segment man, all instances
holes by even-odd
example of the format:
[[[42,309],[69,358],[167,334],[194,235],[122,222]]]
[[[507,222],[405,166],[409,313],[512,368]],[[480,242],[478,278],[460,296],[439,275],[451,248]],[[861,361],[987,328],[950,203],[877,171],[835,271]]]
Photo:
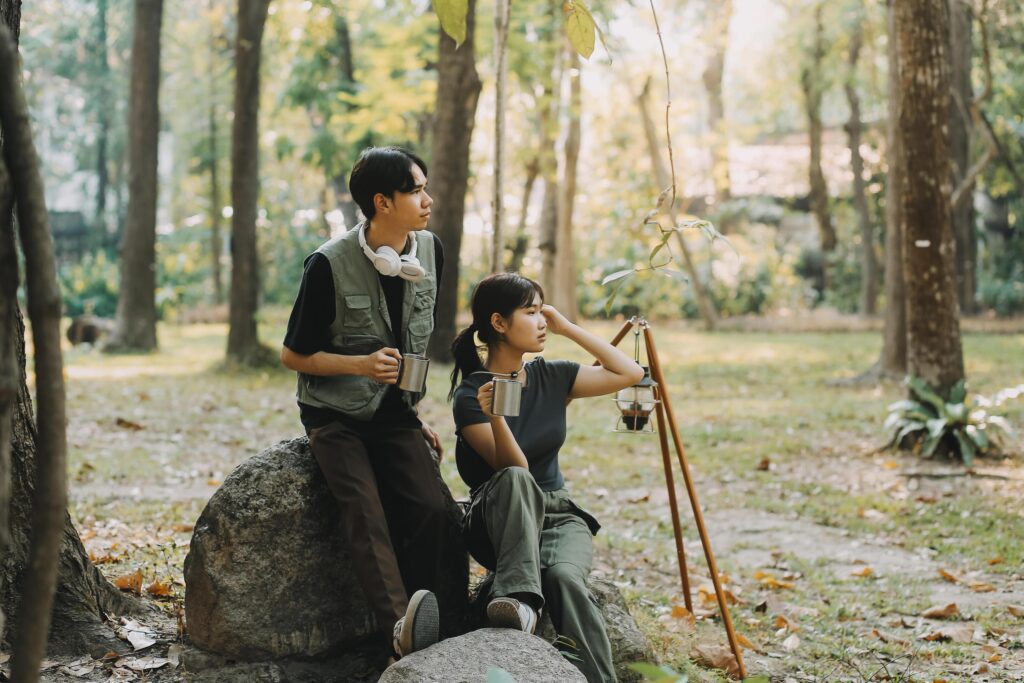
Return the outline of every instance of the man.
[[[306,259],[303,279],[290,317],[281,355],[282,364],[298,373],[299,416],[309,436],[311,449],[340,507],[343,532],[350,548],[357,577],[381,627],[392,632],[395,655],[399,657],[433,644],[438,638],[438,606],[432,590],[438,579],[448,526],[447,514],[427,442],[441,455],[441,444],[437,433],[418,419],[415,407],[422,395],[397,388],[402,353],[424,354],[435,320],[437,287],[444,263],[439,238],[426,231],[432,200],[426,192],[427,167],[414,153],[395,147],[365,149],[353,168],[348,187],[366,219],[343,235],[325,243]]]

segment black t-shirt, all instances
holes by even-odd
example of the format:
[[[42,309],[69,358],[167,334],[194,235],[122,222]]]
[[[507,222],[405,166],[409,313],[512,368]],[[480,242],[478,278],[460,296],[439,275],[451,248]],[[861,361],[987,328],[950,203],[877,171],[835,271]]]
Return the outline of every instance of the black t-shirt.
[[[558,453],[566,438],[566,401],[577,377],[580,366],[577,362],[559,360],[547,361],[542,357],[537,357],[525,364],[527,383],[523,388],[519,416],[504,418],[527,460],[531,474],[543,491],[553,491],[564,487],[564,479],[559,468]],[[459,436],[456,447],[456,461],[460,477],[474,491],[493,475],[494,471],[461,435],[462,428],[490,421],[483,412],[477,399],[478,388],[493,377],[487,372],[478,372],[464,379],[456,390],[453,399],[453,409],[456,431]]]
[[[330,342],[330,327],[336,316],[336,300],[333,273],[327,256],[315,252],[307,259],[299,290],[288,323],[284,345],[299,355],[310,355],[320,351],[333,352]],[[418,426],[419,422],[414,410],[404,403],[397,385],[390,385],[380,406],[369,422],[373,424],[386,423],[393,426]],[[405,353],[402,347],[402,317],[405,283],[400,277],[378,274],[388,308],[392,330],[399,344],[399,351]],[[332,409],[313,406],[299,402],[300,420],[307,431],[335,421],[353,425],[366,424]],[[441,240],[433,234],[436,281],[440,283],[443,270],[444,258]],[[434,317],[436,322],[437,301],[435,297]]]

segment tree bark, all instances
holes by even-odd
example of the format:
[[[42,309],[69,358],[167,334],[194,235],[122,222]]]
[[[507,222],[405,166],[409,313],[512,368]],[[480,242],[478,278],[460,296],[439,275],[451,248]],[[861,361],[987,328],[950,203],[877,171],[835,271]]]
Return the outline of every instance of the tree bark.
[[[97,63],[99,96],[96,162],[97,184],[92,243],[94,247],[102,246],[106,238],[107,229],[106,214],[106,202],[109,185],[108,151],[111,123],[109,97],[110,66],[108,57],[107,0],[97,0]]]
[[[853,28],[850,39],[847,80],[844,87],[851,114],[845,127],[848,134],[853,176],[853,203],[857,214],[861,237],[861,279],[859,309],[861,315],[872,315],[876,314],[878,267],[875,246],[874,228],[868,207],[863,158],[860,151],[862,128],[860,98],[857,90],[856,77],[863,36],[862,5],[857,10],[856,24]]]
[[[901,140],[898,129],[902,96],[899,80],[899,68],[898,35],[896,30],[894,0],[889,0],[888,16],[888,87],[887,150],[887,166],[885,260],[884,283],[886,307],[882,349],[877,367],[882,376],[903,378],[907,371],[907,340],[905,292],[902,255],[903,234],[901,224],[901,201],[904,169]]]
[[[159,110],[160,47],[163,0],[136,0],[132,55],[131,93],[129,123],[130,157],[128,218],[121,250],[121,276],[115,328],[105,348],[112,352],[133,350],[148,351],[157,348],[155,291],[156,287],[156,265],[155,260]]]
[[[334,18],[335,35],[337,39],[340,62],[339,67],[344,77],[347,92],[355,93],[356,87],[351,36],[348,22],[343,13],[337,12]],[[354,227],[358,221],[357,207],[352,196],[347,183],[347,176],[351,169],[345,169],[334,174],[331,180],[337,205],[342,212],[347,229]]]
[[[543,181],[543,195],[538,230],[538,247],[541,253],[541,284],[547,290],[554,290],[558,259],[557,244],[558,206],[560,193],[558,187],[558,163],[556,146],[559,128],[560,110],[561,58],[561,38],[555,27],[557,23],[555,12],[557,3],[549,3],[548,28],[539,43],[544,58],[542,95],[537,102],[540,108],[540,174]]]
[[[708,3],[710,15],[708,36],[707,40],[710,51],[702,77],[708,99],[708,126],[712,164],[712,176],[715,193],[716,207],[720,209],[722,204],[731,197],[731,185],[729,165],[729,141],[726,124],[722,86],[733,5],[732,0],[713,0]]]
[[[950,94],[950,67],[948,51],[949,9],[947,0],[904,0],[896,4],[896,21],[899,40],[899,82],[902,94],[898,127],[904,154],[904,183],[902,189],[903,264],[906,284],[908,359],[908,373],[922,379],[945,398],[954,384],[964,378],[964,371],[955,278],[955,243],[952,229],[950,197],[951,190],[950,145],[948,125]]]
[[[88,562],[66,511],[65,466],[66,442],[65,399],[60,337],[60,295],[38,160],[32,139],[28,112],[20,85],[20,68],[14,39],[6,27],[0,27],[0,128],[4,135],[0,176],[0,285],[0,317],[4,321],[0,351],[0,440],[0,502],[4,511],[0,539],[0,646],[13,648],[12,680],[33,681],[39,678],[39,664],[46,650],[48,635],[57,643],[67,636],[67,617],[89,617],[99,629],[98,610],[89,610],[84,596],[108,606],[123,604],[119,596]],[[18,229],[25,259],[28,308],[32,322],[36,389],[40,412],[38,424],[34,426],[25,372],[24,327],[15,297],[17,274],[14,233],[9,210],[12,195],[17,209]],[[14,20],[9,3],[0,0],[0,16],[5,22]],[[51,614],[55,627],[50,634]]]
[[[970,153],[973,127],[971,109],[974,98],[971,75],[972,57],[972,8],[965,0],[948,0],[950,11],[950,31],[949,35],[952,87],[954,95],[951,99],[949,113],[953,187],[959,186],[967,175],[971,164]],[[952,220],[956,246],[956,266],[957,290],[961,312],[976,313],[977,267],[977,239],[974,222],[975,212],[972,192],[968,192],[968,196],[953,207]]]
[[[516,231],[513,237],[511,250],[507,266],[509,272],[520,272],[529,246],[529,238],[526,227],[530,201],[536,181],[540,171],[540,165],[539,156],[533,156],[525,166],[526,176],[524,182],[521,209]]]
[[[643,124],[652,166],[657,185],[656,191],[660,192],[671,185],[670,174],[665,165],[659,144],[653,117],[648,104],[651,82],[649,78],[645,84],[643,90],[637,100]],[[678,245],[682,254],[683,264],[690,281],[701,317],[707,330],[712,330],[716,328],[718,316],[698,272],[688,247],[680,234],[676,233]],[[668,218],[674,225],[676,220],[675,206],[669,206],[668,211]]]
[[[821,165],[823,128],[821,117],[821,109],[823,90],[823,78],[822,65],[825,52],[824,38],[823,7],[820,3],[816,5],[814,15],[815,19],[814,40],[810,56],[801,73],[801,83],[805,99],[805,109],[808,121],[810,157],[809,169],[810,203],[818,225],[822,250],[828,254],[835,249],[837,240],[828,205],[828,189]],[[826,270],[826,289],[828,286],[827,268]]]
[[[581,115],[582,103],[580,79],[581,63],[577,50],[568,45],[569,79],[568,126],[563,148],[564,157],[563,172],[558,205],[556,241],[556,251],[558,255],[554,277],[555,287],[553,292],[547,293],[551,303],[571,321],[578,319],[578,306],[576,292],[576,264],[573,234],[573,213],[577,183],[577,171],[581,140]]]
[[[219,305],[224,302],[223,277],[221,269],[222,243],[222,208],[219,172],[217,94],[219,90],[216,80],[217,64],[216,37],[212,21],[208,41],[208,56],[209,60],[208,85],[209,106],[208,117],[208,149],[211,234],[210,238],[212,275],[214,287],[214,302]],[[212,10],[212,0],[207,1],[207,9]]]
[[[470,0],[468,4],[465,42],[458,47],[450,36],[440,30],[437,95],[433,136],[433,161],[430,182],[434,205],[432,209],[432,228],[441,241],[445,252],[445,265],[437,295],[437,321],[429,342],[428,354],[433,358],[447,362],[452,359],[450,348],[456,332],[456,317],[458,308],[459,257],[462,240],[466,193],[469,175],[469,153],[481,83],[476,69],[475,50],[475,0]]]
[[[265,355],[259,343],[256,316],[258,308],[259,280],[256,227],[259,191],[258,126],[260,83],[261,43],[270,0],[239,0],[236,45],[236,64],[231,158],[232,162],[231,195],[233,209],[231,250],[232,268],[227,356],[230,360],[243,365],[255,365],[261,363]]]
[[[505,153],[504,147],[506,95],[508,66],[507,61],[507,46],[510,20],[511,0],[497,0],[494,18],[495,62],[495,130],[494,153],[494,183],[492,199],[493,209],[492,217],[493,237],[491,260],[491,273],[501,272],[504,264],[504,208],[503,204]]]

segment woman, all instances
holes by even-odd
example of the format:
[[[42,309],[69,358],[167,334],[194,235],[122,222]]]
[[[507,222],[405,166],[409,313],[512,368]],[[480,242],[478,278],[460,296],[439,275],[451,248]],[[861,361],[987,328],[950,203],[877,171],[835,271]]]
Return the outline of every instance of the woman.
[[[476,560],[495,573],[487,614],[491,625],[534,632],[542,608],[549,610],[556,631],[576,647],[574,662],[590,682],[616,680],[604,621],[585,585],[592,561],[592,536],[599,528],[597,521],[569,498],[557,456],[566,436],[566,407],[568,400],[612,393],[640,381],[644,371],[624,353],[571,322],[544,301],[540,285],[512,272],[485,277],[474,289],[471,306],[474,322],[455,339],[452,349],[456,364],[452,376],[453,408],[458,438],[456,452],[458,471],[473,493],[463,530],[467,545]],[[572,361],[548,361],[539,356],[524,363],[524,354],[543,351],[547,332],[566,336],[599,360],[599,366],[582,366]],[[504,417],[492,414],[494,375],[512,376],[522,384],[521,408],[518,417]],[[485,361],[481,361],[474,335],[486,346]]]

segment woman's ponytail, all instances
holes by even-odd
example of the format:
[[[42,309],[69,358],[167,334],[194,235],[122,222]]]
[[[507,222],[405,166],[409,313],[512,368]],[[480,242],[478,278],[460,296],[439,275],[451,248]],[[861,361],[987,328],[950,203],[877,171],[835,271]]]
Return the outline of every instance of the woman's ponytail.
[[[477,371],[484,370],[484,366],[480,359],[474,339],[476,327],[472,324],[457,335],[452,344],[451,351],[454,362],[454,367],[451,374],[451,383],[448,400],[452,400],[455,391],[460,381],[460,373],[462,379]]]

